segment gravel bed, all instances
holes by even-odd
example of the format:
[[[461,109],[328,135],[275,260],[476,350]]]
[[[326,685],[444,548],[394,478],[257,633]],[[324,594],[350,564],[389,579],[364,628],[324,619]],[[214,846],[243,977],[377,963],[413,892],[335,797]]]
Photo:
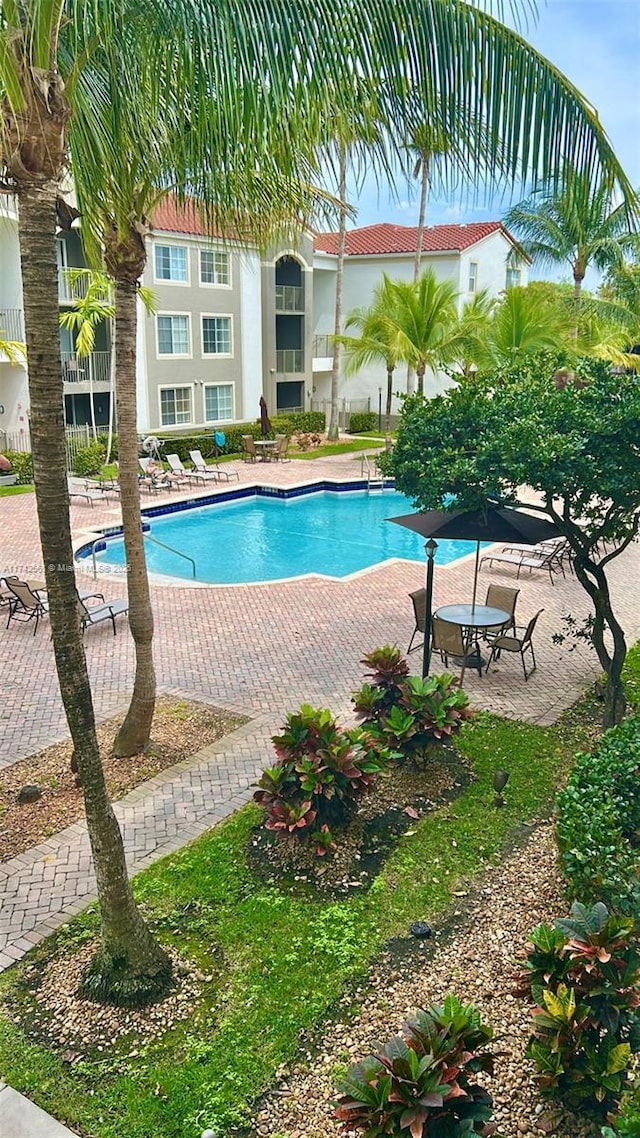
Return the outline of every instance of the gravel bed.
[[[336,1071],[362,1059],[399,1030],[406,1017],[417,1008],[441,1002],[448,992],[453,992],[464,1002],[474,1002],[499,1038],[495,1050],[507,1052],[497,1060],[495,1077],[482,1076],[493,1097],[501,1138],[538,1138],[545,1132],[560,1138],[600,1138],[600,1129],[593,1122],[543,1100],[533,1080],[533,1065],[523,1056],[529,1032],[530,1006],[512,995],[514,958],[537,923],[553,920],[566,912],[551,827],[542,825],[535,828],[526,842],[483,875],[463,911],[454,913],[452,927],[430,942],[399,941],[374,967],[365,986],[355,994],[361,1009],[355,1018],[348,1018],[349,997],[344,999],[344,1022],[331,1023],[317,1053],[310,1050],[292,1070],[281,1069],[279,1085],[261,1102],[251,1134],[263,1138],[330,1138],[347,1133],[332,1116]]]

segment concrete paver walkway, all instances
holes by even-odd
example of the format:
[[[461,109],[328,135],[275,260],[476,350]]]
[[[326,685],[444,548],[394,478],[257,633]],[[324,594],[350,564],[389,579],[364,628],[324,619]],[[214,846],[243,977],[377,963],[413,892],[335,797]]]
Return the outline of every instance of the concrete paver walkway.
[[[8,1085],[0,1081],[0,1135],[4,1138],[77,1138],[76,1134],[58,1122]]]
[[[316,577],[248,586],[153,585],[156,626],[155,651],[159,689],[250,715],[251,722],[189,761],[148,781],[116,806],[132,873],[191,840],[248,799],[257,773],[274,758],[269,737],[280,729],[285,714],[303,702],[329,707],[342,718],[351,714],[350,693],[363,682],[362,654],[384,643],[408,644],[414,622],[407,593],[423,585],[424,565],[397,560],[342,581]],[[579,621],[588,611],[587,599],[574,577],[557,578],[552,587],[546,574],[521,578],[517,613],[521,624],[540,608],[545,610],[536,630],[538,669],[525,685],[517,657],[500,660],[484,678],[468,672],[464,683],[474,705],[531,722],[550,723],[579,696],[598,669],[594,654],[581,644],[574,652],[553,645],[550,637],[568,611]],[[0,969],[7,967],[94,896],[94,880],[85,826],[79,822],[0,867]],[[12,662],[0,681],[0,769],[60,738],[66,733],[50,641],[43,628],[35,638],[26,624],[3,631],[4,659]],[[124,629],[114,638],[105,626],[88,631],[85,643],[98,718],[126,709],[133,675],[133,645]],[[37,576],[41,571],[33,495],[0,499],[0,568]],[[359,465],[348,455],[341,460],[306,462],[241,471],[242,480],[289,484],[307,479],[358,477]],[[635,588],[640,566],[640,550],[636,544],[610,567],[616,611],[631,640],[640,636],[640,614]],[[473,566],[469,558],[436,570],[434,607],[469,596]],[[89,510],[81,503],[73,506],[72,518],[75,534],[118,519],[119,505],[111,503]],[[481,575],[481,596],[489,581],[514,582],[513,570],[497,567]],[[102,580],[109,596],[122,594],[121,583],[106,575]],[[420,668],[419,652],[412,658]]]

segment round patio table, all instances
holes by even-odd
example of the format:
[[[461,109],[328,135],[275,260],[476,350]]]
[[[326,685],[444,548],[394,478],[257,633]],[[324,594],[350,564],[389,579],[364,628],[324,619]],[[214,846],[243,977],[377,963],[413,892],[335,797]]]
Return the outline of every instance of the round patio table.
[[[458,604],[451,604],[440,608],[433,614],[443,621],[460,626],[466,631],[465,642],[465,652],[460,677],[460,683],[462,683],[466,669],[466,653],[471,641],[471,634],[474,630],[507,624],[512,620],[509,613],[496,607],[484,605]]]

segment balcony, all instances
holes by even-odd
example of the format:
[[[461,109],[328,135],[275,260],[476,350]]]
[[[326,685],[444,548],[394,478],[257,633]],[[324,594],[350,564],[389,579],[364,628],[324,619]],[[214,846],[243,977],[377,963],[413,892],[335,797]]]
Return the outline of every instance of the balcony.
[[[276,350],[276,369],[279,374],[303,373],[305,369],[304,358],[304,349]]]
[[[0,338],[10,341],[24,343],[25,338],[24,325],[24,317],[22,309],[14,308],[16,309],[0,309]]]
[[[58,276],[58,298],[60,303],[71,304],[77,300],[82,299],[86,296],[90,281],[88,274],[80,277],[72,283],[69,277],[69,271],[65,269],[60,269]]]
[[[295,312],[300,313],[304,312],[305,306],[305,291],[304,286],[284,285],[275,284],[275,301],[276,311],[281,312]]]
[[[62,370],[63,378],[66,384],[71,384],[75,387],[80,384],[88,386],[90,382],[95,385],[108,385],[110,381],[110,366],[111,352],[99,351],[86,356],[79,357],[75,352],[61,352]]]

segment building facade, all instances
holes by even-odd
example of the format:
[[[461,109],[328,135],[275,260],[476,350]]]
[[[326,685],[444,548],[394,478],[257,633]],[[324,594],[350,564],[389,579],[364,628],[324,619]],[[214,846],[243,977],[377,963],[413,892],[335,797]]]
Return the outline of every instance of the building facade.
[[[264,395],[271,413],[323,407],[329,399],[337,260],[337,234],[309,235],[283,241],[262,256],[257,249],[209,236],[196,210],[167,199],[157,210],[147,241],[148,258],[142,282],[154,296],[154,311],[148,314],[139,302],[137,373],[138,424],[141,434],[173,429],[208,431],[258,417],[260,395]],[[510,284],[526,283],[528,262],[507,230],[498,222],[426,228],[424,236],[423,266],[432,265],[439,280],[450,280],[458,291],[460,306],[482,288],[496,296]],[[395,279],[412,280],[417,229],[383,224],[349,231],[345,261],[343,313],[369,304],[383,271]],[[88,356],[78,356],[75,331],[60,327],[66,424],[108,426],[112,395],[110,376],[112,321],[108,316],[97,325],[95,350]],[[23,341],[24,329],[16,207],[11,197],[0,200],[0,339]],[[0,351],[0,445],[7,446],[2,431],[13,443],[28,431],[28,387],[26,365],[10,363]],[[85,278],[70,281],[68,270],[85,266],[80,235],[74,227],[57,237],[60,311],[67,311],[88,286]],[[353,378],[341,379],[341,396],[360,407],[376,408],[386,380],[382,370],[370,366]],[[444,375],[425,376],[425,393],[433,396],[449,381]],[[407,381],[398,373],[399,390]]]

